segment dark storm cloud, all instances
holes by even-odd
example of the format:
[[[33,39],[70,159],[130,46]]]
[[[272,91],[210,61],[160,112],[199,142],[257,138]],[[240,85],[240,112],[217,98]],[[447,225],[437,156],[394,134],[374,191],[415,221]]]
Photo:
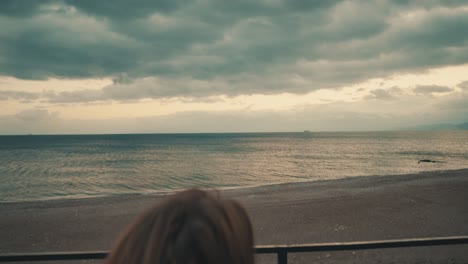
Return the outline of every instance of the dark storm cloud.
[[[160,0],[156,1],[152,0],[134,0],[130,1],[126,0],[102,1],[88,0],[65,0],[65,2],[91,15],[107,17],[111,19],[128,19],[145,17],[156,12],[168,12],[176,10],[183,2],[187,2],[189,1],[171,0]]]
[[[10,0],[2,0],[4,1],[0,1],[0,14],[10,16],[16,17],[25,16],[30,16],[37,12],[38,7],[46,1],[40,2],[42,1],[38,1]]]
[[[185,98],[184,101],[203,101],[205,102],[213,100],[205,98],[214,95],[222,95],[227,90],[224,83],[219,83],[224,89],[219,92],[213,92],[213,86],[220,87],[213,83],[201,80],[188,79],[176,80],[171,80],[155,78],[146,78],[140,79],[130,82],[124,78],[119,78],[111,85],[109,85],[100,90],[92,90],[88,89],[71,91],[56,92],[50,91],[42,94],[44,99],[48,102],[53,103],[80,103],[96,101],[104,101],[111,100],[120,101],[137,100],[147,98],[165,98],[178,97],[182,95],[190,95],[190,98]]]
[[[461,83],[457,85],[457,86],[463,90],[468,91],[468,81],[465,81]]]
[[[443,93],[453,91],[453,89],[449,87],[444,86],[432,85],[420,85],[422,86],[418,86],[413,89],[414,92],[420,94]]]
[[[152,1],[148,0],[130,1],[24,1],[0,1],[0,74],[25,79],[108,77],[126,76],[126,83],[115,83],[99,92],[85,90],[72,94],[56,94],[52,101],[81,101],[92,100],[153,98],[177,96],[192,97],[226,94],[268,94],[286,92],[303,93],[322,88],[334,88],[369,79],[441,66],[468,63],[468,10],[458,6],[467,5],[466,1],[317,1],[296,0],[222,1],[208,0],[190,1],[172,0]],[[299,75],[304,84],[292,81]],[[179,84],[187,79],[194,80],[189,84]],[[156,83],[147,80],[156,77]]]
[[[37,99],[41,96],[37,93],[27,92],[8,90],[0,90],[0,101],[13,100],[32,100]]]
[[[101,92],[94,90],[88,90],[84,90],[72,91],[68,91],[56,93],[52,91],[49,91],[44,94],[47,102],[54,103],[83,103],[96,101],[100,101],[104,100]]]
[[[369,99],[386,100],[392,100],[398,98],[399,93],[401,93],[402,89],[398,87],[393,87],[389,89],[375,89],[371,91],[370,91],[369,95],[366,96],[365,99]]]

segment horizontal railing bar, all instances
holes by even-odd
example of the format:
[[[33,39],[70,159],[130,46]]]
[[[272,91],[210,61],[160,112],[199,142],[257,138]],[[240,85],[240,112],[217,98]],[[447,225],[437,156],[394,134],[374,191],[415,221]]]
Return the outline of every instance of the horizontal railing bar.
[[[452,236],[450,237],[418,238],[412,239],[379,240],[375,241],[342,242],[336,243],[292,244],[294,245],[264,245],[255,247],[255,252],[261,254],[277,254],[286,252],[289,253],[327,251],[365,250],[372,249],[398,248],[405,247],[434,246],[462,244],[468,244],[468,236]],[[109,252],[105,251],[76,252],[54,252],[32,253],[19,253],[0,255],[0,262],[36,261],[69,260],[77,260],[104,259]]]
[[[104,251],[86,252],[74,251],[76,252],[55,252],[33,253],[20,253],[16,254],[0,255],[0,262],[8,262],[29,261],[43,261],[66,260],[82,260],[99,259],[103,259],[107,257],[108,252]]]
[[[349,242],[327,243],[302,244],[280,245],[272,245],[256,246],[256,253],[264,254],[275,253],[286,250],[289,253],[324,251],[335,251],[360,250],[394,248],[408,247],[431,246],[451,245],[458,244],[468,244],[468,236],[454,236],[450,237],[419,238],[411,239],[401,239],[387,240],[367,241]]]

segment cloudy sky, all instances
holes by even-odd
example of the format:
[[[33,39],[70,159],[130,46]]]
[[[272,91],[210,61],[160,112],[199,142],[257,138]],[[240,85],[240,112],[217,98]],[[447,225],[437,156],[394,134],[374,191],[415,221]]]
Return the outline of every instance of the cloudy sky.
[[[0,134],[123,133],[282,131],[319,131],[384,130],[435,123],[459,123],[468,121],[468,0],[357,0],[353,1],[329,0],[241,0],[234,1],[204,0],[187,1],[177,0],[101,1],[85,0],[41,1],[1,0],[0,5]]]

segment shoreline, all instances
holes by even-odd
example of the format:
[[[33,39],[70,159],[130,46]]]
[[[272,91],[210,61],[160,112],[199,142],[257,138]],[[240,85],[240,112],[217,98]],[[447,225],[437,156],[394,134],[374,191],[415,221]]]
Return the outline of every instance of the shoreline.
[[[354,177],[335,180],[326,180],[296,184],[292,183],[219,191],[223,197],[236,199],[247,209],[254,228],[256,245],[341,242],[446,236],[468,235],[468,169],[439,172],[428,172],[413,174],[382,176]],[[59,251],[85,251],[108,250],[124,228],[144,210],[162,199],[165,195],[137,195],[11,203],[0,203],[0,253]],[[405,263],[409,258],[412,262],[437,263],[468,263],[467,245],[426,248],[391,249],[383,251],[373,250],[352,254],[352,252],[327,252],[291,255],[291,263],[309,263],[315,261],[323,263],[345,263],[356,262],[363,263],[390,262]],[[257,263],[268,263],[261,260]]]
[[[213,190],[221,192],[234,192],[243,190],[247,191],[251,190],[255,191],[256,189],[289,187],[309,185],[317,185],[335,183],[353,181],[360,182],[368,180],[381,180],[391,176],[393,180],[399,177],[405,179],[398,179],[402,181],[418,178],[423,178],[427,179],[427,177],[441,174],[464,173],[468,175],[468,168],[463,169],[441,170],[422,171],[415,173],[381,175],[345,176],[341,178],[329,179],[324,179],[304,181],[277,183],[242,186],[216,188],[218,187],[200,188],[204,190]],[[168,195],[184,190],[184,188],[179,189],[153,191],[145,192],[126,193],[95,195],[85,195],[81,196],[77,195],[65,196],[60,196],[28,200],[8,201],[0,201],[0,206],[11,204],[13,205],[24,204],[64,202],[65,203],[69,201],[73,203],[80,201],[103,199],[111,199],[139,197],[149,197],[154,196],[156,197]]]

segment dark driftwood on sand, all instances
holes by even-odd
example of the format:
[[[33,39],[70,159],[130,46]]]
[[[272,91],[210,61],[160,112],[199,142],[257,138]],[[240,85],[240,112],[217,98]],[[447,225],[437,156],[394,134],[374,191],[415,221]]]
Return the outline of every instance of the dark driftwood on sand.
[[[421,159],[423,160],[419,160],[418,163],[424,162],[429,163],[440,163],[443,161],[438,161],[427,159]]]

